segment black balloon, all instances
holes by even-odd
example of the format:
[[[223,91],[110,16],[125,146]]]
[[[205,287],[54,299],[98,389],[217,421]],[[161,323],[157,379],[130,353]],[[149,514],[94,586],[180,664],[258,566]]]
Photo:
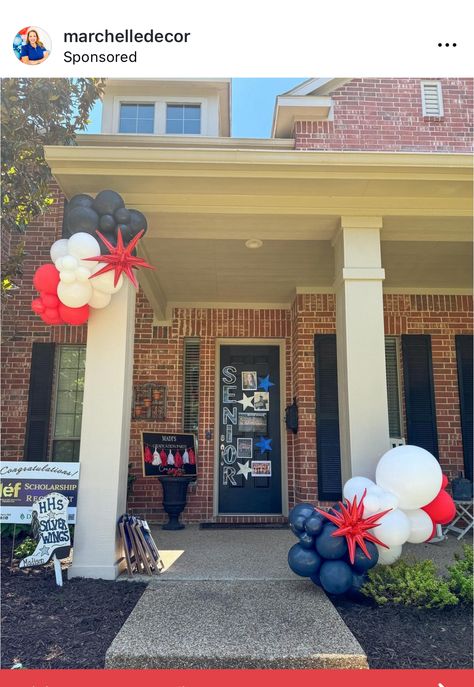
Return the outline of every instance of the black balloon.
[[[124,225],[128,225],[131,220],[131,213],[127,208],[123,207],[115,211],[114,216],[117,224]]]
[[[121,196],[117,192],[110,190],[104,190],[97,195],[93,203],[93,209],[101,215],[112,215],[119,209],[124,207],[124,202]]]
[[[67,206],[68,210],[78,206],[88,207],[92,207],[94,200],[92,197],[86,194],[77,194],[71,198]]]
[[[121,225],[117,228],[120,230],[124,244],[126,245],[134,238],[135,234],[128,225]]]
[[[102,232],[110,232],[114,230],[116,222],[115,221],[114,216],[107,214],[101,216],[100,219],[99,225]]]
[[[83,232],[91,234],[94,236],[99,224],[99,218],[96,212],[92,208],[83,206],[75,206],[67,214],[67,223],[69,232],[71,235],[79,232]]]
[[[142,230],[146,233],[147,227],[147,222],[146,218],[142,213],[135,209],[130,209],[130,221],[129,223],[132,231],[134,236]]]

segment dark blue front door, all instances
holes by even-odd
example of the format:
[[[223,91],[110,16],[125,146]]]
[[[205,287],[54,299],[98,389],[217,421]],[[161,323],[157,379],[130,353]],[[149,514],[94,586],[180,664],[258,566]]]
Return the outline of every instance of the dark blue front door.
[[[219,514],[280,514],[282,510],[281,502],[280,369],[279,359],[280,351],[279,346],[255,345],[222,345],[220,351],[220,364],[219,377],[220,391],[218,459],[219,469]]]

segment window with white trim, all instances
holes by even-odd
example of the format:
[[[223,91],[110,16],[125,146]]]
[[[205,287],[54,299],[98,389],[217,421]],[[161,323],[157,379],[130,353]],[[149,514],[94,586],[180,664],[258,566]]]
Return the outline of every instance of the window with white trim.
[[[154,134],[155,107],[153,103],[127,103],[120,103],[119,128],[119,133],[146,134]]]
[[[183,432],[197,433],[198,429],[199,415],[199,389],[200,367],[200,343],[199,339],[186,339],[184,343],[183,397]]]
[[[200,104],[167,104],[166,109],[166,134],[201,134],[201,108]]]
[[[390,438],[399,438],[403,437],[401,415],[400,381],[399,366],[399,356],[400,358],[399,343],[397,337],[391,336],[385,336],[385,343],[386,377]]]
[[[444,115],[441,82],[437,81],[421,81],[422,107],[423,116],[428,117],[443,117]]]
[[[58,346],[53,423],[52,460],[60,462],[75,462],[79,460],[79,455],[82,415],[86,346]]]

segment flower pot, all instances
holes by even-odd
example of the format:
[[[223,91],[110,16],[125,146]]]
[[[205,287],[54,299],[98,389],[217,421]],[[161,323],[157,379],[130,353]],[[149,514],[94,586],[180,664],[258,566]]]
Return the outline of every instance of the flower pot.
[[[161,527],[165,530],[177,530],[182,529],[186,526],[179,522],[179,517],[186,505],[188,487],[190,482],[195,480],[195,476],[189,477],[178,477],[160,476],[159,479],[163,488],[163,507],[169,518],[168,522]]]
[[[146,397],[143,401],[143,405],[146,409],[147,408],[151,406],[151,399],[147,398]]]

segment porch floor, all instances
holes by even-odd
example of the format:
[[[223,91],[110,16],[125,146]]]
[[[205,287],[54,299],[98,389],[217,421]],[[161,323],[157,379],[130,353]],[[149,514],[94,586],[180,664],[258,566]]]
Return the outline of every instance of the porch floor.
[[[290,530],[202,530],[192,525],[181,531],[169,532],[153,527],[153,535],[165,565],[164,573],[151,579],[147,589],[108,650],[105,661],[108,668],[368,668],[365,653],[325,594],[309,580],[296,577],[287,566],[287,552],[296,541]]]

